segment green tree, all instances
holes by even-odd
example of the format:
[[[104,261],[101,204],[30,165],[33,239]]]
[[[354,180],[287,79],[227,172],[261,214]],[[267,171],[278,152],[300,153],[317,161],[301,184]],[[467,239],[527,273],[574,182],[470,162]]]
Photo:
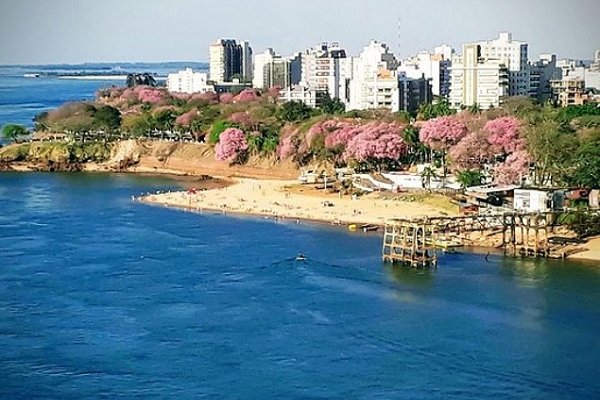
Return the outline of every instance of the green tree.
[[[220,120],[221,121],[217,121],[213,124],[209,134],[209,138],[208,142],[213,145],[219,142],[219,138],[221,133],[227,129],[233,126],[232,124],[226,121]]]
[[[463,189],[469,187],[473,186],[477,186],[481,184],[483,177],[480,170],[464,170],[457,173],[457,180],[461,185]]]
[[[95,124],[98,129],[102,129],[111,133],[119,129],[121,122],[121,115],[119,110],[109,105],[105,105],[97,109],[93,116]]]
[[[324,114],[337,115],[345,113],[345,104],[338,98],[332,99],[328,93],[322,99],[320,108]]]
[[[591,134],[589,138],[583,140],[581,145],[578,150],[576,156],[576,169],[572,177],[572,182],[576,185],[595,189],[600,188],[600,130],[597,130]]]
[[[2,137],[8,140],[11,140],[18,143],[19,137],[23,137],[29,135],[30,133],[28,129],[25,126],[16,124],[5,124],[2,128],[1,133]]]
[[[172,131],[175,124],[176,117],[172,110],[168,109],[159,111],[154,117],[156,122],[156,128],[163,132],[168,131]]]
[[[435,171],[431,166],[426,166],[421,173],[422,183],[424,188],[431,190],[431,183],[432,179],[434,179],[438,177]]]
[[[575,135],[570,132],[564,130],[562,126],[552,118],[542,116],[538,122],[529,126],[525,132],[528,151],[535,166],[534,170],[533,179],[535,185],[542,186],[551,183],[561,183],[569,180],[573,172],[575,165],[575,156],[577,152],[578,145],[578,141]]]
[[[296,122],[305,120],[309,118],[313,115],[314,111],[311,107],[300,101],[289,101],[281,105],[278,115],[281,120],[289,122]]]
[[[449,103],[445,100],[439,100],[435,102],[428,104],[422,104],[419,109],[418,114],[418,119],[425,120],[436,118],[442,116],[452,115],[457,112],[451,108]]]

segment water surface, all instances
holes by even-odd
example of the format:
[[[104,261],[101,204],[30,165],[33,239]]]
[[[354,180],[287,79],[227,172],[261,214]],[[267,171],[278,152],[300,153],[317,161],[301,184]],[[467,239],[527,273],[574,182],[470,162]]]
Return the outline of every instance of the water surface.
[[[599,398],[598,363],[600,359],[600,276],[598,266],[548,261],[521,261],[470,254],[443,255],[436,271],[384,266],[380,261],[381,238],[328,228],[258,219],[183,212],[131,202],[130,195],[173,187],[173,182],[145,177],[74,174],[4,174],[0,174],[0,398],[249,398],[348,399]],[[293,260],[299,250],[310,258],[306,263]]]

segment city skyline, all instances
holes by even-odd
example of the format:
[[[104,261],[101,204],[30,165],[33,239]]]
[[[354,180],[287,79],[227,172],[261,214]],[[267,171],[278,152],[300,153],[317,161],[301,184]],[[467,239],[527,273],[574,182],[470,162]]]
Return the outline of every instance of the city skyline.
[[[512,0],[491,4],[465,0],[451,4],[435,0],[426,0],[418,3],[384,0],[367,3],[355,0],[321,3],[315,0],[308,0],[300,4],[261,0],[252,4],[231,2],[216,4],[203,1],[181,0],[167,3],[154,0],[145,2],[108,0],[101,3],[80,3],[73,0],[46,2],[39,0],[24,0],[14,4],[3,4],[0,9],[0,64],[31,64],[95,62],[208,61],[208,45],[221,37],[249,40],[256,54],[271,46],[283,55],[301,51],[323,41],[337,41],[352,54],[356,54],[373,39],[387,43],[392,51],[403,58],[441,44],[448,44],[460,51],[460,44],[495,38],[500,31],[512,31],[514,39],[528,42],[530,59],[536,59],[539,53],[556,53],[559,58],[591,59],[598,45],[589,39],[600,36],[600,27],[593,19],[600,14],[600,4],[592,0],[578,0],[565,4],[561,2],[536,0],[524,3]],[[431,10],[444,10],[434,14]]]

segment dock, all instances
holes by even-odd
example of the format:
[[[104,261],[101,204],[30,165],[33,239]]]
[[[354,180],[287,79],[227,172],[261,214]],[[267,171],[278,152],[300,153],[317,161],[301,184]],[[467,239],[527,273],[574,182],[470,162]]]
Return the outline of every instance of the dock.
[[[498,214],[476,215],[411,219],[393,219],[386,222],[383,239],[382,255],[383,261],[408,265],[414,267],[438,266],[437,251],[451,251],[464,245],[470,234],[477,232],[483,235],[498,237],[498,247],[503,249],[506,255],[516,257],[541,258],[565,258],[564,244],[555,239],[568,234],[574,237],[565,241],[576,240],[594,233],[600,232],[600,210],[585,210],[568,210],[537,213],[517,212]]]

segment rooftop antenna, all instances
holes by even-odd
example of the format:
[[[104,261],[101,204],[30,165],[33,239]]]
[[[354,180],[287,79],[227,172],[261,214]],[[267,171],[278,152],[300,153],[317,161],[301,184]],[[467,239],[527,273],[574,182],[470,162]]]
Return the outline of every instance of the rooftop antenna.
[[[398,17],[397,22],[397,55],[398,61],[400,64],[401,60],[401,30],[402,22],[401,17]]]

